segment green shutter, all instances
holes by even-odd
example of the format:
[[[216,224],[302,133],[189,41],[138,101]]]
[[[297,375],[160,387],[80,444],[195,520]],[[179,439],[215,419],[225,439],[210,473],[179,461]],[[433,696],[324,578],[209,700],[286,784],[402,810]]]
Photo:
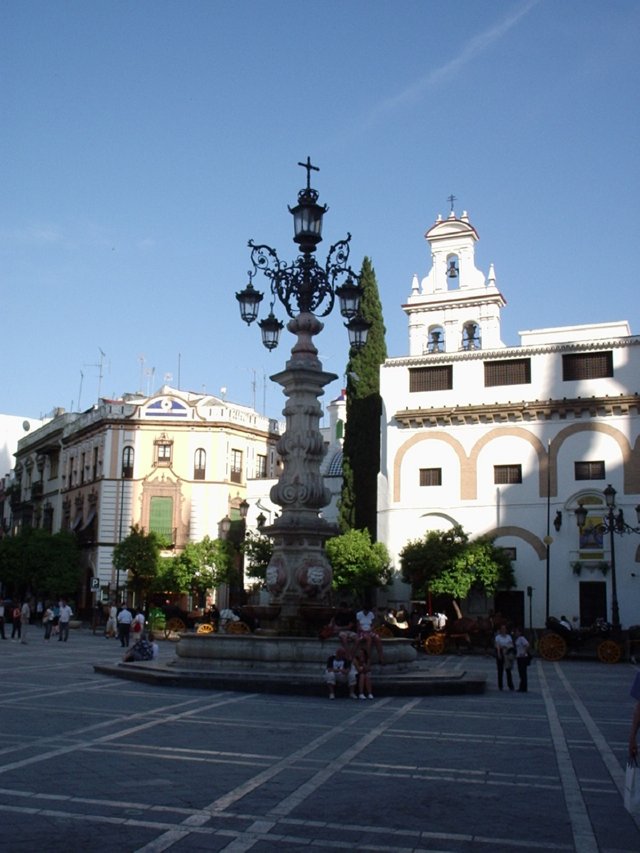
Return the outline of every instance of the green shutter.
[[[173,498],[169,497],[160,497],[156,496],[151,498],[150,507],[150,521],[149,523],[150,531],[161,535],[170,537],[173,532]]]

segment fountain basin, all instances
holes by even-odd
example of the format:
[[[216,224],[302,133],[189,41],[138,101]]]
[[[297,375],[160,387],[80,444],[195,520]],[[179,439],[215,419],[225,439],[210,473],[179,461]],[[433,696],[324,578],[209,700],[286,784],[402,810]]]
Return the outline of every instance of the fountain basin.
[[[318,671],[339,645],[337,640],[322,641],[316,638],[261,635],[191,634],[181,634],[176,649],[176,656],[171,662],[172,667],[191,669],[222,669],[250,670],[254,669],[295,672]],[[417,653],[409,640],[392,638],[383,640],[385,668],[408,669],[416,661]],[[377,654],[372,651],[372,664],[377,664]]]

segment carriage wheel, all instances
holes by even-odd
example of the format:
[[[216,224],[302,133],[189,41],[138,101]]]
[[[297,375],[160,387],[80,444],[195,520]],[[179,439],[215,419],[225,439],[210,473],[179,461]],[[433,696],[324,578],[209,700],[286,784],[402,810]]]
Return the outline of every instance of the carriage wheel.
[[[227,624],[226,633],[231,634],[246,634],[250,633],[250,628],[245,622],[241,621],[235,621]]]
[[[542,658],[549,661],[557,661],[562,659],[567,653],[567,644],[563,637],[558,634],[552,632],[542,636],[539,641],[538,646],[538,650]]]
[[[387,625],[383,625],[378,628],[376,628],[376,632],[380,638],[385,639],[389,639],[395,637],[392,631]]]
[[[208,634],[214,632],[214,626],[210,623],[200,623],[197,627],[196,634]]]
[[[179,639],[179,633],[186,631],[186,625],[179,617],[175,617],[168,620],[165,626],[164,633],[166,639]]]
[[[619,644],[612,640],[604,640],[598,645],[597,650],[598,659],[604,663],[614,664],[619,662],[622,654],[621,648]]]
[[[443,654],[445,649],[445,638],[443,634],[431,634],[424,642],[424,646],[425,650],[428,654],[439,655]]]

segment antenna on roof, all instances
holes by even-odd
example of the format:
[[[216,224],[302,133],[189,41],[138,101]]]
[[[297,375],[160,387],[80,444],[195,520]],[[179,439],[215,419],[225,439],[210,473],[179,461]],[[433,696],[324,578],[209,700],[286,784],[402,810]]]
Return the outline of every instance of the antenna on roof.
[[[94,364],[86,364],[83,366],[93,367],[97,367],[99,371],[98,376],[98,381],[97,398],[99,401],[101,394],[101,389],[102,381],[104,373],[103,372],[104,360],[106,359],[106,355],[102,349],[98,346],[100,357],[98,363]],[[80,403],[78,403],[78,409],[80,409]]]

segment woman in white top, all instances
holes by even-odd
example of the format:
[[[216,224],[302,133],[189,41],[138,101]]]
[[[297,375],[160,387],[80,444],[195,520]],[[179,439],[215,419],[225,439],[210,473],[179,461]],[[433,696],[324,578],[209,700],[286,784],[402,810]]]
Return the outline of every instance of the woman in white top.
[[[503,675],[506,670],[507,685],[509,690],[514,691],[514,686],[512,672],[515,650],[512,636],[507,631],[507,626],[503,623],[495,637],[495,643],[497,670],[497,678],[499,690],[503,690]]]
[[[380,665],[384,665],[383,655],[382,642],[374,628],[375,615],[369,606],[365,605],[362,610],[357,612],[356,617],[358,629],[356,642],[354,652],[364,643],[368,659],[371,660],[371,645],[374,644],[376,648]]]
[[[519,683],[518,692],[527,692],[528,688],[527,672],[530,660],[529,650],[531,645],[518,627],[514,631],[517,669],[518,667]]]

